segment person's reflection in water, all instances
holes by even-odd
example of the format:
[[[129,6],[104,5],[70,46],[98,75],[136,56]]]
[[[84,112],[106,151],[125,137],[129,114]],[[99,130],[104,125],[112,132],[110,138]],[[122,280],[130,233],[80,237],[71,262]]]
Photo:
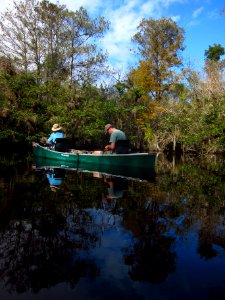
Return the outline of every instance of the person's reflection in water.
[[[123,197],[125,190],[127,190],[127,183],[126,179],[108,176],[105,176],[104,178],[104,182],[106,182],[108,186],[106,191],[102,196],[102,204],[104,209],[107,210],[111,210],[115,208],[117,200]]]
[[[58,168],[49,168],[46,173],[46,176],[49,182],[50,187],[52,191],[56,191],[62,183],[62,181],[65,176],[65,170]]]

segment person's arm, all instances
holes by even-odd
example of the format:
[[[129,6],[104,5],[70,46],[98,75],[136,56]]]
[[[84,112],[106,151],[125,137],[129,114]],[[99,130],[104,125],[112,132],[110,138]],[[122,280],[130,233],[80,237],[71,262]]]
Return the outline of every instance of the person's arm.
[[[53,142],[53,140],[54,136],[52,132],[47,141],[49,143]]]
[[[112,152],[115,148],[115,144],[117,139],[117,135],[116,131],[113,131],[110,137],[109,143],[111,143],[105,147],[106,152],[108,150],[112,150]]]
[[[112,150],[116,149],[115,148],[115,143],[111,143],[110,145],[105,146],[105,151]]]

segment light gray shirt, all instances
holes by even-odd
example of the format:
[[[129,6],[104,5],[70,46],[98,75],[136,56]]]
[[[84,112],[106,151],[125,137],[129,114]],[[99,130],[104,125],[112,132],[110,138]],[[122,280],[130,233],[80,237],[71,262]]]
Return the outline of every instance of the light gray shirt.
[[[112,143],[116,143],[117,140],[126,140],[126,136],[124,132],[120,130],[117,129],[113,131],[110,137],[110,141],[108,142]]]

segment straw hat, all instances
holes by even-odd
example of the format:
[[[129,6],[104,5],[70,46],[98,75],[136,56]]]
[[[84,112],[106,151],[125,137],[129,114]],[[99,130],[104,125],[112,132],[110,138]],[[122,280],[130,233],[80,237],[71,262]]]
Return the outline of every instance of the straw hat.
[[[54,124],[52,127],[52,131],[57,131],[61,130],[61,126],[58,124]]]

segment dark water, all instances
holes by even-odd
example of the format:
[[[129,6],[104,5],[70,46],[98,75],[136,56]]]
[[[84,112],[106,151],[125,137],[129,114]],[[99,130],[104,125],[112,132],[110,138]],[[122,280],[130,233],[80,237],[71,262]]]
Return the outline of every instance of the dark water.
[[[156,164],[156,173],[152,180],[144,181],[106,176],[99,173],[55,169],[36,170],[30,161],[7,159],[2,156],[0,167],[0,299],[109,299],[193,299],[225,299],[225,164],[223,158],[212,157],[199,161],[190,158],[177,162],[158,157]]]

